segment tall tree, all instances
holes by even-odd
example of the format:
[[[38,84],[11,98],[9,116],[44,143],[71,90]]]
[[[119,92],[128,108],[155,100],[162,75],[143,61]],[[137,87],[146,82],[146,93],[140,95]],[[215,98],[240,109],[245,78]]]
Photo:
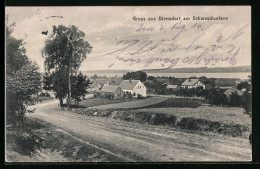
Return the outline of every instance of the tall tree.
[[[54,71],[52,72],[57,72],[65,74],[67,76],[60,76],[62,77],[66,77],[67,84],[68,88],[67,92],[68,100],[68,107],[71,103],[71,75],[77,72],[82,62],[86,59],[87,55],[92,51],[92,47],[85,39],[85,33],[73,25],[68,27],[61,25],[57,26],[53,26],[53,30],[49,37],[45,42],[45,46],[42,51],[42,55],[45,59],[45,68],[47,72]]]
[[[9,26],[7,21],[6,30],[6,112],[7,122],[11,122],[13,124],[23,124],[24,115],[27,111],[27,107],[30,103],[32,95],[37,93],[41,88],[41,76],[39,72],[38,73],[39,68],[37,64],[30,61],[26,55],[26,51],[23,45],[24,43],[22,39],[17,39],[12,37],[12,33],[14,24]]]

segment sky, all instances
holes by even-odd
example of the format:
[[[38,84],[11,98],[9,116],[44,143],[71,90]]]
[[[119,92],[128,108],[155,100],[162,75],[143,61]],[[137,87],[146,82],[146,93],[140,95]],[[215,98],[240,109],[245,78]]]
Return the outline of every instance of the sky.
[[[87,58],[81,65],[80,70],[84,71],[89,70],[100,70],[115,69],[134,70],[171,68],[194,67],[219,67],[251,65],[251,10],[250,6],[215,6],[208,7],[196,6],[173,6],[147,7],[143,6],[135,7],[122,7],[117,7],[6,7],[6,13],[9,23],[16,23],[13,34],[14,38],[23,38],[26,43],[25,47],[27,56],[38,64],[41,70],[44,71],[44,59],[41,54],[45,41],[51,33],[53,25],[75,25],[86,34],[85,40],[88,41],[93,48],[91,53],[87,54]],[[208,17],[212,16],[217,17],[228,17],[228,20],[214,20],[208,21],[192,20],[193,16]],[[159,21],[159,17],[174,17],[182,19],[180,20],[169,20]],[[197,63],[191,57],[197,58],[201,55],[205,59]],[[138,18],[145,18],[145,20],[134,20],[133,17]],[[41,31],[48,31],[48,35],[43,35]],[[175,41],[166,41],[176,36]],[[149,22],[148,17],[157,19]],[[134,54],[138,51],[148,51],[138,54]],[[184,17],[189,17],[191,20],[183,20]],[[156,46],[156,45],[163,40],[163,42]],[[132,63],[129,59],[135,60]],[[132,42],[136,43],[129,46]],[[210,63],[206,64],[207,59]]]

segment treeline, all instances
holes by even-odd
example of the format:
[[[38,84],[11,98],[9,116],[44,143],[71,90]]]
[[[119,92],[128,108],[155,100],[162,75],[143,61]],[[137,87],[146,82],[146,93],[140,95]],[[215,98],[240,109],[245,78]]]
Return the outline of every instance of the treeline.
[[[138,71],[134,72],[127,72],[127,73],[123,75],[123,80],[127,80],[131,79],[140,80],[142,82],[146,81],[147,77],[147,74],[145,72],[141,71]]]

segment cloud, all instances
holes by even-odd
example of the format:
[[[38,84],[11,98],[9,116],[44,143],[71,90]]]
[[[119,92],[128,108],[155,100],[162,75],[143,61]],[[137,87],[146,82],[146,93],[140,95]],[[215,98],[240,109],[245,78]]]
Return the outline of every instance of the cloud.
[[[10,23],[17,22],[13,36],[20,38],[27,36],[26,40],[27,44],[26,46],[27,54],[30,58],[38,63],[43,71],[43,66],[44,58],[41,57],[41,50],[44,46],[44,42],[47,36],[41,34],[42,31],[52,31],[52,25],[76,25],[81,30],[86,33],[86,39],[93,47],[92,53],[89,54],[86,60],[82,63],[81,70],[94,69],[106,69],[108,64],[112,64],[115,60],[116,55],[102,55],[123,47],[114,45],[120,40],[142,39],[147,38],[155,42],[161,39],[172,38],[178,30],[169,31],[169,30],[169,27],[180,21],[134,21],[132,17],[154,17],[158,19],[159,16],[170,17],[187,16],[185,17],[200,16],[225,16],[229,17],[229,21],[205,21],[201,22],[195,21],[182,21],[188,29],[197,22],[203,25],[205,34],[195,44],[200,44],[203,46],[208,46],[216,43],[216,38],[221,34],[225,37],[245,24],[250,24],[250,7],[229,7],[225,6],[213,7],[193,7],[195,6],[175,7],[169,6],[147,7],[143,6],[139,7],[130,6],[128,7],[8,7],[6,11],[9,16]],[[192,30],[181,33],[176,42],[179,48],[172,52],[161,54],[161,48],[169,48],[173,45],[164,43],[159,50],[154,50],[148,53],[141,55],[143,58],[156,57],[184,57],[187,53],[184,51],[193,40],[201,34],[196,30]],[[237,65],[251,64],[251,45],[250,40],[252,27],[248,26],[243,35],[231,44],[241,47],[240,53],[238,59]],[[145,27],[151,27],[155,30],[152,32],[137,32],[137,30],[143,22]],[[129,64],[116,61],[116,64],[112,67],[116,69],[127,68]],[[143,69],[144,67],[140,64],[129,66],[129,69]],[[159,32],[159,26],[164,25],[168,30],[165,32]],[[194,55],[197,51],[189,50],[189,55]],[[127,52],[120,55],[128,58]],[[140,46],[134,46],[131,48],[137,50]],[[179,63],[178,67],[187,66]],[[232,42],[228,41],[225,45]],[[157,68],[153,66],[150,68]]]

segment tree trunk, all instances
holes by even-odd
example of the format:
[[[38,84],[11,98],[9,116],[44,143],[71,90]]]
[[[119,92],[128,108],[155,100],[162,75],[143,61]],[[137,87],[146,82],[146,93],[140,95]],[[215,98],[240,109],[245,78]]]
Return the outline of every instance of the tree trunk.
[[[59,97],[60,107],[63,107],[63,98],[61,96]]]
[[[68,100],[67,107],[70,107],[71,105],[71,81],[70,77],[71,79],[70,70],[70,66],[69,64],[68,71]]]

